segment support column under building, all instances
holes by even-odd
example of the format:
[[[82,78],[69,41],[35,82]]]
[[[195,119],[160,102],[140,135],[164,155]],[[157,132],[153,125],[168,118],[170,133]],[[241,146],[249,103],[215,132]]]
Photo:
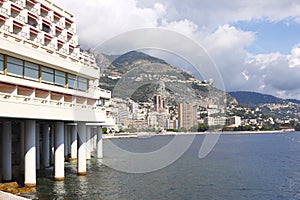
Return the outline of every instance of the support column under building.
[[[64,128],[64,154],[65,160],[68,156],[68,134],[69,130],[67,125],[65,123]]]
[[[36,123],[36,169],[39,170],[40,168],[40,142],[39,144],[40,140],[40,127],[39,125],[41,124]]]
[[[49,125],[50,124],[46,123],[42,125],[43,129],[42,128],[43,135],[43,149],[42,164],[44,168],[45,166],[45,168],[50,166],[50,144],[49,129]]]
[[[2,177],[3,181],[11,181],[12,179],[12,123],[9,121],[4,121],[3,124],[2,146]]]
[[[91,159],[91,139],[92,141],[91,136],[91,128],[90,126],[86,126],[86,139],[87,137],[86,142],[86,159],[89,160]]]
[[[50,165],[54,165],[54,126],[52,122],[51,126],[51,130],[50,128],[51,132],[49,133],[51,133],[50,140]]]
[[[34,120],[26,120],[25,123],[25,161],[24,159],[25,167],[25,179],[24,181],[25,187],[35,187],[36,185],[36,138],[36,121]]]
[[[55,160],[54,167],[54,180],[59,181],[65,180],[64,179],[64,122],[55,122],[55,129],[54,133],[55,137],[55,151],[54,162]]]
[[[76,126],[71,126],[71,156],[70,161],[73,161],[77,159],[77,130]]]
[[[20,122],[20,152],[21,156],[20,154],[21,159],[20,166],[21,164],[20,170],[21,168],[21,172],[24,172],[24,160],[25,152],[24,154],[25,146],[25,124],[22,120],[22,122]]]
[[[86,169],[86,133],[86,127],[85,123],[79,122],[78,125],[78,138],[77,136],[78,143],[77,160],[77,173],[78,175],[83,176],[87,174]]]
[[[99,126],[97,129],[97,158],[103,158],[103,146],[102,131],[102,127]]]

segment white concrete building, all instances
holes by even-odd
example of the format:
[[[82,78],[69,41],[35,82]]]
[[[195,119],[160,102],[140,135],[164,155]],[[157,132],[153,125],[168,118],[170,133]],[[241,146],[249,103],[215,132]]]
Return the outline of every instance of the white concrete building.
[[[98,133],[100,139],[101,131],[100,124],[106,122],[106,108],[99,105],[99,101],[111,98],[111,92],[98,88],[99,68],[96,64],[94,57],[78,48],[78,37],[76,33],[76,26],[74,16],[70,13],[49,0],[0,0],[0,103],[1,140],[2,149],[7,149],[2,153],[1,172],[3,181],[9,181],[12,176],[11,146],[14,145],[11,137],[16,129],[17,138],[21,153],[20,162],[24,165],[25,185],[33,187],[36,183],[36,170],[41,165],[47,167],[50,163],[54,163],[55,168],[54,176],[55,180],[64,180],[64,156],[72,152],[71,156],[78,158],[78,174],[83,176],[86,172],[86,156],[91,149],[89,139]],[[80,137],[77,147],[77,136],[76,131]],[[12,123],[17,123],[18,128],[13,127]],[[90,133],[87,139],[86,132]],[[49,146],[53,148],[52,152]]]

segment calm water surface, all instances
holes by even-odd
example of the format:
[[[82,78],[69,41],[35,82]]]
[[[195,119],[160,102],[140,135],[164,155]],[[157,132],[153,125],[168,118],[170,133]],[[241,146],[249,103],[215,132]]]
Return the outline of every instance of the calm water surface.
[[[193,143],[183,156],[171,165],[158,171],[141,174],[130,174],[117,171],[103,165],[95,159],[88,163],[88,176],[79,178],[76,174],[76,165],[66,165],[66,179],[62,182],[53,182],[52,177],[52,171],[45,171],[40,174],[38,180],[37,194],[31,198],[46,200],[51,199],[148,199],[229,199],[254,199],[300,199],[300,133],[296,133],[252,135],[222,135],[212,152],[205,159],[199,159],[198,155],[204,136],[198,134]],[[124,149],[135,152],[147,152],[160,148],[169,142],[174,137],[160,136],[143,139],[117,139],[112,141]],[[108,141],[104,141],[105,157],[110,158],[115,155],[105,147]]]

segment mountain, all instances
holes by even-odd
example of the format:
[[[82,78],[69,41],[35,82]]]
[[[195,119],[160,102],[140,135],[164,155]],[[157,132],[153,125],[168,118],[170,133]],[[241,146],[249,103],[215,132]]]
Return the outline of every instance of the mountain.
[[[151,102],[155,94],[160,94],[164,96],[168,99],[168,102],[174,105],[183,102],[194,103],[201,106],[206,106],[209,104],[224,104],[224,98],[225,96],[230,103],[236,103],[235,99],[228,95],[224,92],[217,89],[210,83],[201,82],[189,74],[178,68],[169,64],[164,60],[136,51],[132,51],[119,56],[115,55],[108,56],[100,53],[95,50],[90,50],[91,53],[95,55],[97,64],[101,67],[100,87],[112,91],[112,97],[117,97],[125,99],[130,98],[138,102]]]
[[[236,92],[229,92],[229,94],[235,98],[238,102],[240,104],[246,106],[256,105],[263,104],[285,104],[289,102],[293,103],[300,104],[300,102],[299,100],[291,99],[286,99],[278,98],[274,96],[255,92],[243,91],[238,91]]]

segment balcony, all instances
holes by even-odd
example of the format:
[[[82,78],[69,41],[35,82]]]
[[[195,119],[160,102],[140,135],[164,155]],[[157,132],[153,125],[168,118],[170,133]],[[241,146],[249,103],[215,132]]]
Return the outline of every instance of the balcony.
[[[31,118],[33,117],[41,119],[67,120],[90,121],[103,121],[106,117],[106,113],[105,108],[89,105],[79,103],[75,103],[64,101],[51,99],[36,97],[32,97],[25,95],[15,95],[11,93],[1,92],[0,94],[1,117],[9,116],[19,118]],[[16,110],[22,110],[22,112],[16,112]],[[46,110],[46,112],[38,112],[42,110]]]
[[[38,9],[35,8],[30,6],[26,6],[26,9],[31,12],[37,14],[38,14]]]
[[[17,35],[25,39],[27,38],[27,33],[22,31],[19,32],[15,34],[17,34]]]
[[[8,15],[8,10],[5,8],[1,7],[0,10],[0,14],[4,15]]]
[[[19,13],[13,12],[11,13],[11,17],[12,17],[23,23],[25,23],[25,17],[20,15]]]
[[[11,0],[11,1],[19,6],[23,7],[23,1],[19,0]]]
[[[0,25],[0,29],[3,30],[7,32],[9,32],[10,26],[6,25],[2,24],[4,25]]]

